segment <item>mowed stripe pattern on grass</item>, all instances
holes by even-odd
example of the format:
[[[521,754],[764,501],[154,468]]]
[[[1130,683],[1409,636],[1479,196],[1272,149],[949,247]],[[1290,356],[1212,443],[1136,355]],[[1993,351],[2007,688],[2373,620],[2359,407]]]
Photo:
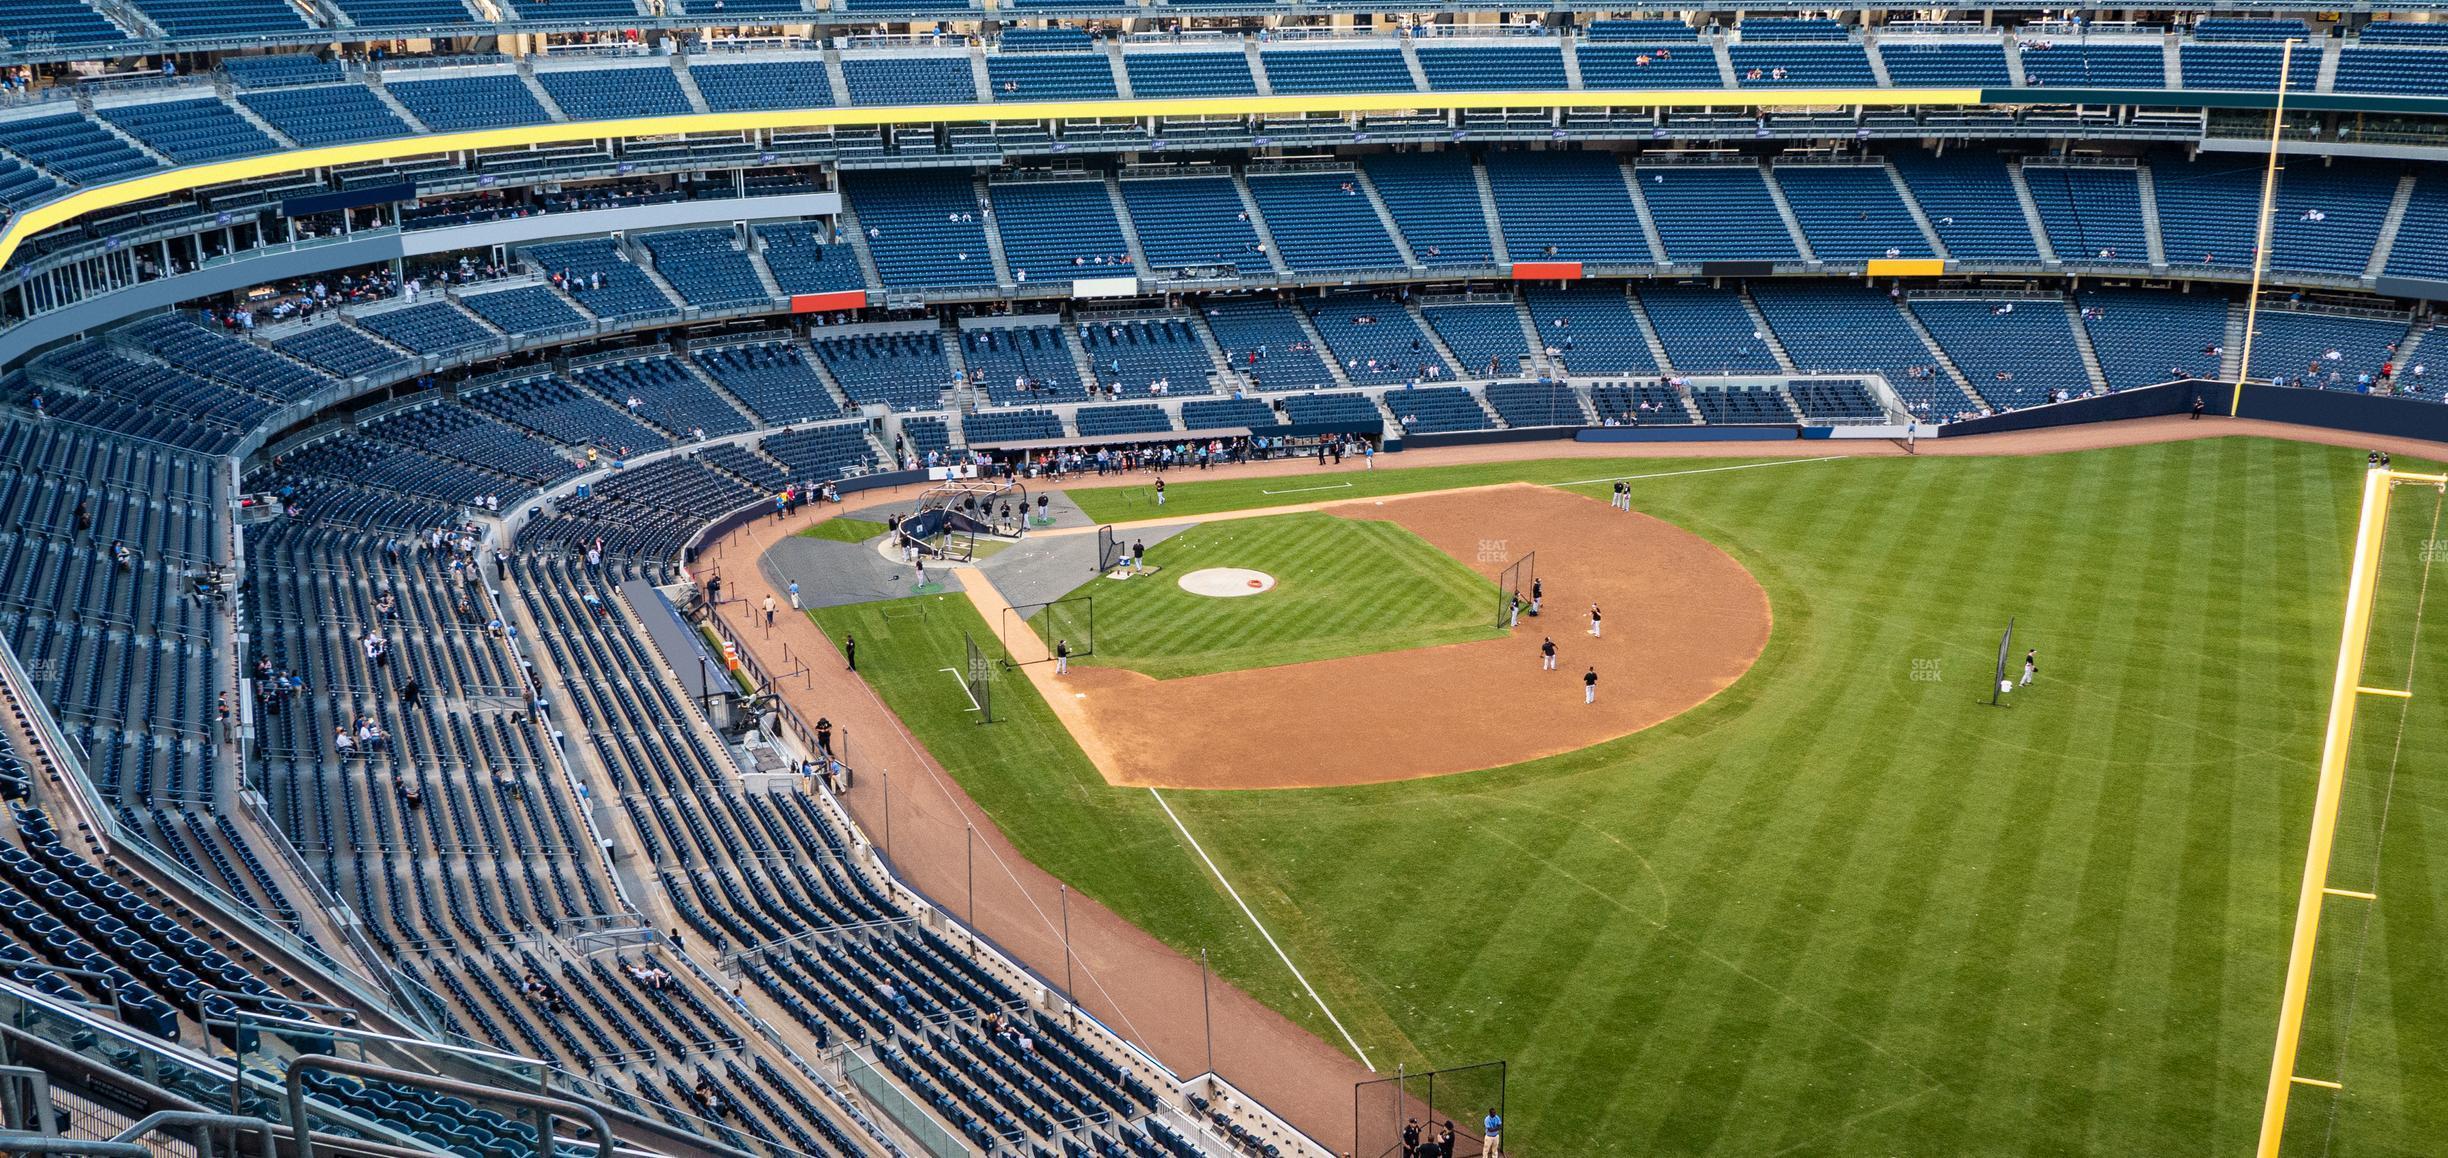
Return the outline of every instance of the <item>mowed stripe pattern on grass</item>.
[[[2033,458],[1869,459],[1638,482],[1635,505],[1723,545],[1768,588],[1778,621],[1753,672],[1705,706],[1622,741],[1510,769],[1352,789],[1175,794],[1174,805],[1380,1065],[1510,1060],[1509,1137],[1528,1153],[1914,1156],[2245,1153],[2258,1122],[2339,618],[2362,456],[2325,447],[2235,438]],[[2407,716],[2373,933],[2332,1155],[2433,1155],[2448,1126],[2448,983],[2436,937],[2448,899],[2448,712]],[[988,805],[1017,839],[1034,832],[1053,872],[1094,877],[1121,913],[1183,947],[1215,934],[1220,894],[1186,906],[1180,849],[1138,836],[1106,843],[1072,834],[1145,833],[1144,804],[1090,788]],[[2040,685],[1984,707],[1998,633],[2010,614],[2042,664]],[[1319,1032],[1331,1033],[1270,958],[1244,952],[1220,970]],[[1386,486],[1492,481],[1471,471],[1375,472]],[[2433,646],[2413,674],[2416,689],[2448,687],[2448,660]],[[979,752],[954,771],[990,783],[1015,775]]]
[[[1095,598],[1095,652],[1082,663],[1121,667],[1166,679],[1493,638],[1496,586],[1464,564],[1395,523],[1302,513],[1201,525],[1149,547],[1147,560],[1161,572],[1126,580],[1094,579],[1073,593]],[[1191,594],[1178,586],[1180,576],[1207,567],[1249,568],[1274,576],[1276,587],[1255,597],[1223,598]]]

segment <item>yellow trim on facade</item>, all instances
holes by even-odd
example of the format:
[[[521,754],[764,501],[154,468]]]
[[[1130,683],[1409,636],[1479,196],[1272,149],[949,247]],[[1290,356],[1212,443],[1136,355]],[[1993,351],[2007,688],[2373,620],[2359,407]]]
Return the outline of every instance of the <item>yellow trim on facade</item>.
[[[1592,90],[1294,95],[787,109],[538,124],[293,150],[151,173],[85,190],[26,210],[0,231],[0,268],[5,268],[24,238],[82,216],[187,189],[327,167],[486,148],[676,134],[909,125],[1077,120],[1526,109],[1891,106],[1961,106],[1981,104],[1980,89]]]

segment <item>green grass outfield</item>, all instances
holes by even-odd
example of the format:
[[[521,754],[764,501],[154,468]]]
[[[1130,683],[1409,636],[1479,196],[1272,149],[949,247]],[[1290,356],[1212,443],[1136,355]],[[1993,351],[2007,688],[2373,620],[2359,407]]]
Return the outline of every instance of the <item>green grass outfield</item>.
[[[1504,634],[1494,627],[1497,586],[1407,529],[1392,523],[1303,513],[1221,522],[1195,528],[1149,547],[1147,562],[1161,571],[1126,581],[1094,578],[1072,593],[1094,597],[1094,654],[1074,662],[1127,668],[1164,679],[1494,638]],[[1253,597],[1220,598],[1192,594],[1178,586],[1180,576],[1209,566],[1255,569],[1275,577],[1277,586]]]
[[[1721,544],[1770,592],[1777,628],[1754,671],[1701,708],[1627,739],[1536,763],[1446,778],[1343,790],[1166,794],[1380,1068],[1510,1060],[1509,1139],[1537,1155],[2198,1155],[2247,1153],[2257,1126],[2332,669],[2362,456],[2328,447],[2228,438],[2034,458],[1867,458],[1704,473],[1705,460],[1542,463],[1345,475],[1380,493],[1523,478],[1550,481],[1633,473],[1636,504]],[[2448,1133],[2448,771],[2448,716],[2435,695],[2448,673],[2434,632],[2402,716],[2373,711],[2340,858],[2370,852],[2382,793],[2389,817],[2370,910],[2332,907],[2320,1009],[2303,1073],[2345,1080],[2344,1097],[2300,1090],[2292,1154],[2436,1155]],[[1218,970],[1302,1023],[1336,1038],[1139,792],[1104,788],[1018,679],[999,683],[999,710],[1034,723],[971,727],[951,676],[877,674],[883,693],[1032,858],[1177,946],[1215,948]],[[1980,703],[2007,615],[2041,654],[2042,682],[1998,709]],[[1262,496],[1282,481],[1218,477],[1174,485],[1168,515],[1316,498]],[[956,663],[936,615],[912,669]],[[2332,1021],[2353,996],[2352,1053],[2338,1070]],[[1113,493],[1074,492],[1098,518],[1130,517]],[[824,612],[837,631],[874,608]]]

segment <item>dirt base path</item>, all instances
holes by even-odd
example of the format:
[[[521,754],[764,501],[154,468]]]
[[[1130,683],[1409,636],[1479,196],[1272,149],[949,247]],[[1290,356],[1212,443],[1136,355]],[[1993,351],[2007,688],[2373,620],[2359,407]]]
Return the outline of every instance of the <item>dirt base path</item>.
[[[842,511],[843,507],[805,506],[786,520],[759,520],[708,543],[696,566],[721,568],[736,599],[720,612],[731,633],[772,671],[791,671],[804,662],[808,674],[786,681],[785,696],[806,718],[831,717],[863,775],[844,800],[869,834],[892,831],[891,857],[904,878],[1045,977],[1062,974],[1057,880],[1018,855],[991,819],[940,769],[856,675],[844,669],[839,651],[804,617],[781,616],[770,634],[749,621],[765,594],[783,595],[756,562],[773,543]],[[1090,900],[1079,898],[1071,906],[1073,948],[1081,979],[1079,1003],[1181,1074],[1203,1072],[1199,965]],[[1351,1058],[1236,988],[1219,981],[1212,987],[1216,1069],[1299,1127],[1339,1151],[1350,1147],[1351,1083],[1371,1076]],[[2251,420],[2166,418],[1963,438],[1922,440],[1923,454],[2036,454],[2224,436],[2253,435],[2448,459],[2448,445],[2409,439],[2352,435]],[[1870,439],[1765,443],[1636,444],[1526,443],[1417,451],[1383,458],[1386,469],[1549,458],[1632,459],[1902,454],[1899,445]],[[1212,472],[1218,478],[1322,473],[1312,462],[1248,464]],[[926,487],[922,484],[861,493],[861,507],[911,501]],[[976,893],[965,891],[965,860],[975,837]],[[1362,470],[1355,460],[1324,472]],[[892,780],[888,817],[883,778]]]
[[[1162,681],[1122,668],[1076,666],[1062,678],[1042,663],[1025,669],[1110,782],[1129,786],[1220,789],[1324,787],[1431,776],[1505,765],[1584,748],[1658,723],[1707,700],[1748,670],[1766,645],[1772,620],[1765,592],[1743,567],[1705,539],[1665,522],[1561,491],[1523,484],[1325,506],[1332,516],[1396,522],[1491,579],[1522,553],[1535,550],[1546,596],[1542,618],[1526,618],[1505,638]],[[1581,673],[1594,665],[1600,676],[1598,702],[1585,704]],[[1538,646],[1543,636],[1559,645],[1558,670],[1543,670]],[[1603,635],[1591,637],[1587,612],[1593,601],[1607,610]]]

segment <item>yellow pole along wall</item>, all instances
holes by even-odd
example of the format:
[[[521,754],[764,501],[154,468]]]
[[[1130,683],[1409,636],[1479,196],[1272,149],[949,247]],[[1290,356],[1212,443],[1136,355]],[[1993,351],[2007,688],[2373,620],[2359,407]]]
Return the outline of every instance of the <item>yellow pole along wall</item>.
[[[327,167],[495,147],[680,134],[960,123],[1469,110],[1705,107],[1962,106],[1981,104],[1981,89],[1629,90],[1258,96],[791,109],[549,123],[282,151],[259,156],[165,170],[79,191],[20,213],[0,234],[0,268],[5,268],[25,238],[81,216],[188,189]]]

